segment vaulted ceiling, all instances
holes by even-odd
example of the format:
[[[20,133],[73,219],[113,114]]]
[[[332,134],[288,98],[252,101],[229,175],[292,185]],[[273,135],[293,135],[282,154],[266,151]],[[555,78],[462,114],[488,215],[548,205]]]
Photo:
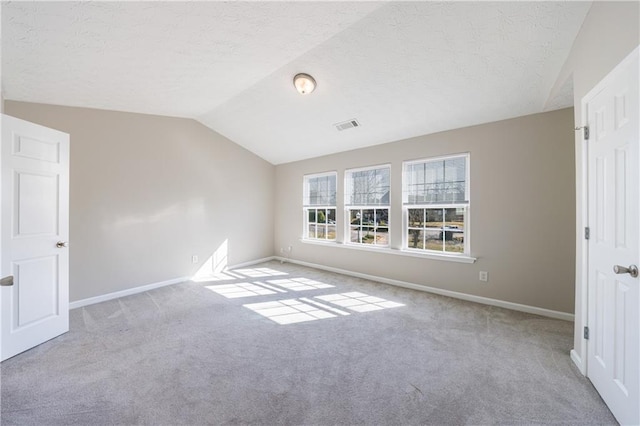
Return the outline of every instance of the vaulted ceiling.
[[[5,99],[193,118],[274,164],[278,164],[398,140],[404,138],[565,107],[573,104],[571,82],[555,81],[592,2],[389,2],[10,2],[2,4],[2,88]],[[313,75],[319,84],[314,92],[303,97],[294,90],[292,79],[299,71]],[[361,126],[338,132],[334,124],[351,119],[357,119]]]

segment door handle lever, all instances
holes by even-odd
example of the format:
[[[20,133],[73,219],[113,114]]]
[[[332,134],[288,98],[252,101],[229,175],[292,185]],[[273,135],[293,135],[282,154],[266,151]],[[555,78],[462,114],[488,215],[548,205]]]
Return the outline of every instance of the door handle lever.
[[[628,273],[634,278],[638,277],[639,273],[638,267],[635,265],[631,265],[627,268],[619,265],[614,265],[613,269],[615,274],[624,274]]]
[[[4,277],[1,279],[0,280],[0,286],[13,286],[14,281],[14,277],[11,275]]]

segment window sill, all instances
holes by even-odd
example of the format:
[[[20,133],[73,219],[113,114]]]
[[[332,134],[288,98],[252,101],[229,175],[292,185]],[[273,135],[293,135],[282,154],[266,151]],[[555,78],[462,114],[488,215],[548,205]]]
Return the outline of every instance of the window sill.
[[[365,251],[409,257],[414,257],[426,259],[446,261],[471,264],[476,262],[477,258],[464,255],[444,254],[397,249],[385,247],[365,246],[353,244],[346,244],[333,241],[328,241],[301,239],[300,241],[305,244],[337,247],[352,250]]]

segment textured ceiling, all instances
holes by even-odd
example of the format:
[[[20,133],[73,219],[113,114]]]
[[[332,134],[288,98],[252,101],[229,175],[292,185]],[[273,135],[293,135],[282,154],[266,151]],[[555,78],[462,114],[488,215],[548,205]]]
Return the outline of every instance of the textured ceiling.
[[[563,89],[549,96],[591,2],[229,2],[14,2],[2,4],[2,86],[5,99],[99,108],[194,118],[274,164],[318,156],[435,132],[573,105],[571,81],[559,83]],[[298,71],[312,74],[319,83],[315,92],[307,96],[297,94],[291,80]],[[355,118],[362,126],[338,133],[333,124]]]

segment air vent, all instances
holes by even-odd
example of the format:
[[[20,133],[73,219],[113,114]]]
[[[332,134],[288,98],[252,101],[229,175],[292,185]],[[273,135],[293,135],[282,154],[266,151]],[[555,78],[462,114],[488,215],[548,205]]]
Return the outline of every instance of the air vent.
[[[354,119],[335,124],[335,126],[339,132],[347,129],[358,127],[361,125]]]

